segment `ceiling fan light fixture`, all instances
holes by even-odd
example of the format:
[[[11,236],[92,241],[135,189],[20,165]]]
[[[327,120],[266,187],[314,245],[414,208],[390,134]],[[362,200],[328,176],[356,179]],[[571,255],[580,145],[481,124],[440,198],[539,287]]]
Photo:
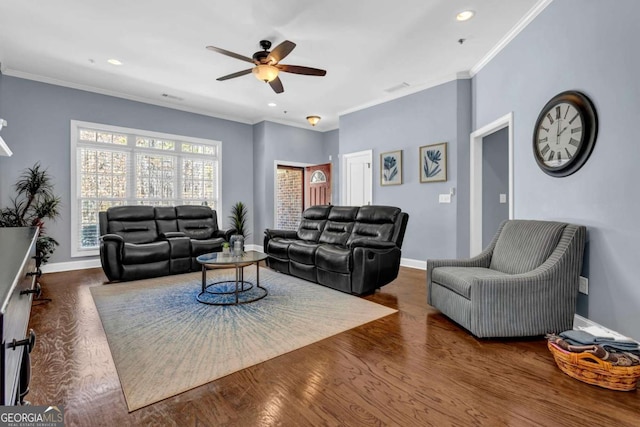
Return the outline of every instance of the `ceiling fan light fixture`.
[[[461,12],[456,15],[456,19],[459,21],[466,21],[472,18],[475,14],[475,12],[471,10],[466,10]]]
[[[279,70],[275,66],[267,64],[261,64],[253,68],[252,73],[257,79],[267,83],[272,81],[278,77]]]
[[[306,118],[309,123],[313,126],[315,126],[321,119],[321,117],[316,115],[311,115],[313,116],[307,116]]]

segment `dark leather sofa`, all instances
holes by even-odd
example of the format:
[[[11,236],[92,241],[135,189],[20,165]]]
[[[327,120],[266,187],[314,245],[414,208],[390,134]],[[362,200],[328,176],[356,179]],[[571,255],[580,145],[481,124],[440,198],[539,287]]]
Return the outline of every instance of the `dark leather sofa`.
[[[335,289],[357,295],[369,293],[395,279],[399,270],[402,244],[409,215],[396,207],[382,206],[345,207],[339,206],[315,206],[305,210],[298,230],[281,230],[269,229],[265,230],[264,251],[268,254],[267,265],[277,271],[288,274]]]
[[[202,268],[195,258],[201,254],[221,251],[223,243],[228,240],[233,230],[224,231],[218,228],[216,212],[207,206],[197,206],[186,205],[173,207],[133,206],[118,206],[99,213],[99,221],[101,238],[100,249],[100,256],[103,269],[109,281],[124,281],[197,271]]]

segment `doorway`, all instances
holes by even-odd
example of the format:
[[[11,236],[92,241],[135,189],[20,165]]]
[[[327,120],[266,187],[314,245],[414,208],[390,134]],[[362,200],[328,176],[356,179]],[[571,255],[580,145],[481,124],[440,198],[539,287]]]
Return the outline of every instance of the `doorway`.
[[[332,204],[331,188],[332,178],[331,163],[317,165],[289,162],[281,162],[275,161],[274,203],[274,225],[275,229],[297,230],[301,220],[303,211],[310,206]]]
[[[372,202],[372,183],[373,179],[372,170],[372,165],[373,153],[371,149],[363,151],[345,154],[342,156],[341,167],[342,187],[341,191],[342,205],[347,206],[357,206],[370,205]]]
[[[508,162],[508,190],[507,194],[508,218],[513,220],[514,216],[514,180],[513,157],[513,113],[510,113],[471,133],[470,138],[470,256],[474,256],[480,253],[483,248],[483,148],[486,137],[502,129],[507,128],[508,138],[508,152],[507,156]]]

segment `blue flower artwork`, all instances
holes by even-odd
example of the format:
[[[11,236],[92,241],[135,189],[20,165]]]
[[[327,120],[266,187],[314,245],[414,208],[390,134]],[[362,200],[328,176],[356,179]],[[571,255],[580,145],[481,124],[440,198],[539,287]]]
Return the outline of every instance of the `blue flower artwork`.
[[[386,153],[381,154],[381,185],[387,185],[402,184],[402,150]]]
[[[439,150],[428,150],[424,160],[424,172],[427,178],[431,178],[437,175],[441,170],[440,164],[439,164],[441,160],[442,154]]]
[[[441,143],[420,147],[421,176],[420,179],[421,182],[429,182],[446,181],[447,179],[446,166],[446,159],[447,155],[446,148],[447,143]]]

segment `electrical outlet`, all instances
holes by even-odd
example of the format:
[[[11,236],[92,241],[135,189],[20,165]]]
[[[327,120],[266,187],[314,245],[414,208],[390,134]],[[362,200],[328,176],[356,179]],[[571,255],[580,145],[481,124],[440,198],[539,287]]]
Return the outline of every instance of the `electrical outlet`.
[[[439,197],[439,203],[451,203],[451,195],[449,194],[440,194]]]
[[[588,295],[588,278],[581,276],[579,278],[579,292],[584,294],[587,295]]]

